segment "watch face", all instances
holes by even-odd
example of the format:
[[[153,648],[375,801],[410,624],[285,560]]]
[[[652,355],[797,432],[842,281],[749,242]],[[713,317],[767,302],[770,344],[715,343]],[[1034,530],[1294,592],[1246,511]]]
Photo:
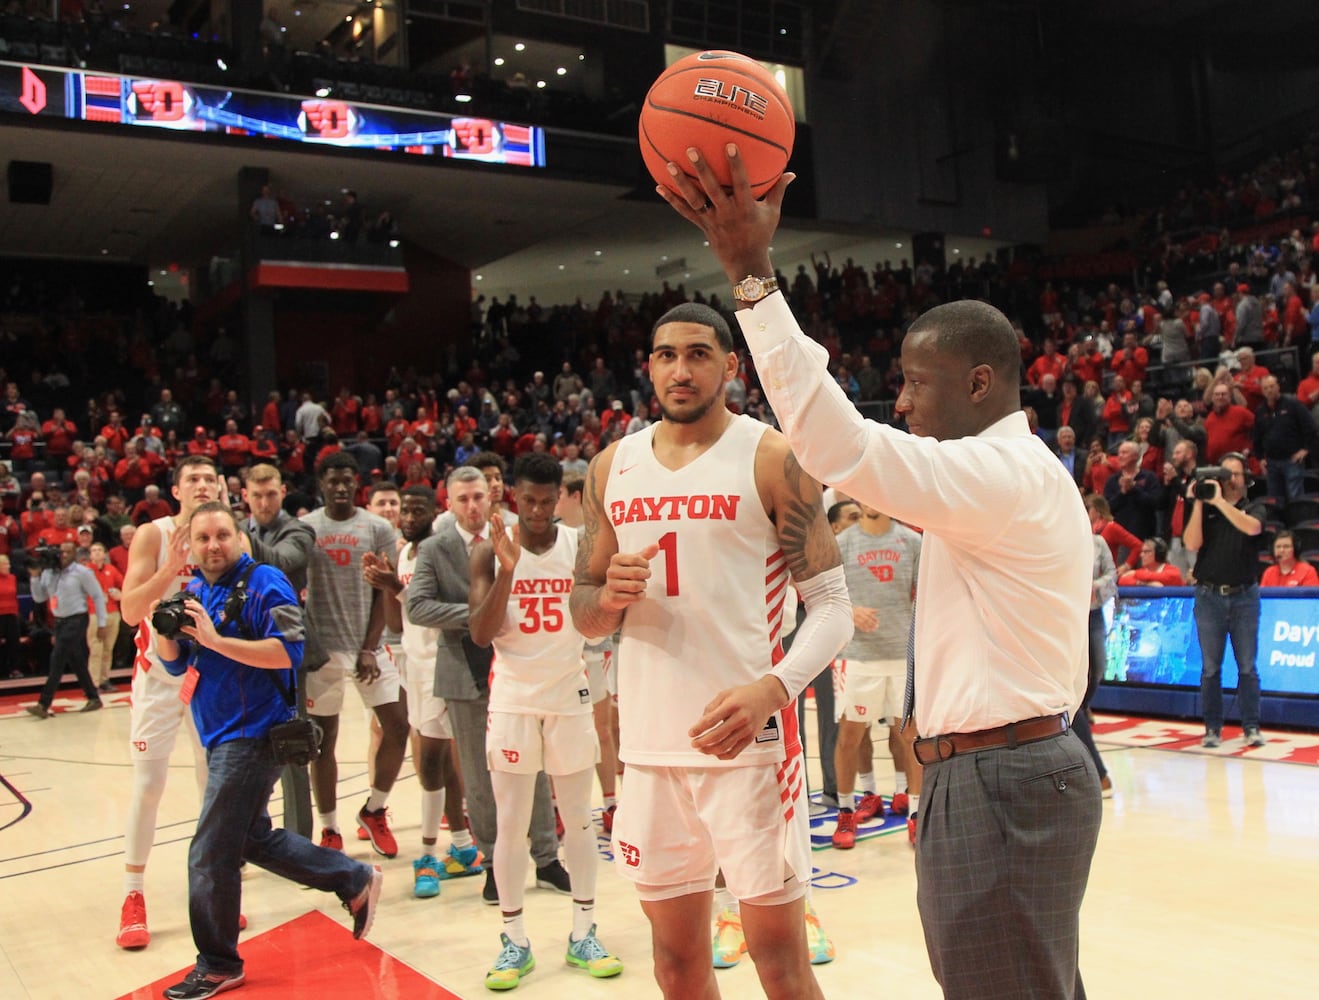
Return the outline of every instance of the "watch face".
[[[765,291],[763,282],[759,279],[754,277],[747,277],[741,284],[741,288],[743,296],[749,299],[757,299],[763,296]]]

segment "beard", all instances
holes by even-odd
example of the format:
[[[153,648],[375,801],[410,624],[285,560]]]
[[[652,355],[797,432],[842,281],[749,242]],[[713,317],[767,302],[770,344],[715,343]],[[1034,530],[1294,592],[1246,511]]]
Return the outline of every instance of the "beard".
[[[671,409],[661,401],[659,405],[664,420],[677,424],[690,424],[698,422],[721,400],[717,394],[704,401],[696,401],[689,410],[677,411]]]

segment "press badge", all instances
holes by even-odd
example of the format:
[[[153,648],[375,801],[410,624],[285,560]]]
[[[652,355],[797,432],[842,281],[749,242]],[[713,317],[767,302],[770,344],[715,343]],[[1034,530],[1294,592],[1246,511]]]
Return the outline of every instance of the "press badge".
[[[194,666],[189,666],[184,676],[179,693],[179,700],[185,705],[189,705],[194,695],[199,679],[199,673]]]

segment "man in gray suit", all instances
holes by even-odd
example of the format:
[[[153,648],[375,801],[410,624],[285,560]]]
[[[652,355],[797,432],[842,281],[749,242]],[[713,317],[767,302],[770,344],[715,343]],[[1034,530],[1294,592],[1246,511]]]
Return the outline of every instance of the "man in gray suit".
[[[416,568],[407,590],[407,616],[416,625],[441,628],[435,671],[435,694],[446,701],[465,787],[469,820],[476,843],[486,858],[492,858],[496,831],[496,814],[485,749],[491,650],[477,646],[468,635],[470,551],[487,536],[491,506],[486,477],[473,466],[460,466],[451,473],[446,483],[449,510],[455,515],[418,546]],[[568,894],[572,893],[568,874],[558,859],[558,845],[547,779],[543,773],[538,777],[531,821],[531,853],[536,866],[536,886]],[[492,871],[489,867],[482,899],[493,906],[499,902]]]
[[[308,557],[315,543],[315,533],[312,527],[287,513],[282,506],[287,490],[278,467],[261,462],[248,470],[241,496],[251,515],[246,525],[254,560],[279,568],[289,579],[295,592],[301,597],[306,588]],[[306,766],[286,765],[281,772],[285,827],[310,839],[313,832],[309,775]],[[308,665],[314,668],[323,662],[323,655],[316,653],[310,634],[305,645],[303,660],[296,670],[297,689],[305,696],[297,698],[299,717],[306,717],[305,681]]]

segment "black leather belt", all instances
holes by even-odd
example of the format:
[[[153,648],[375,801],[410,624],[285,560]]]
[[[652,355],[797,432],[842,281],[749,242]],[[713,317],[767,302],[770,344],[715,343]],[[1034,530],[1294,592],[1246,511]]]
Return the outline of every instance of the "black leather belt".
[[[1232,596],[1243,592],[1249,588],[1250,584],[1238,584],[1234,585],[1218,584],[1208,583],[1201,580],[1200,585],[1206,587],[1211,591],[1221,596]]]
[[[965,733],[957,733],[917,739],[913,745],[916,758],[923,765],[948,759],[960,753],[990,750],[1006,747],[1011,748],[1060,736],[1069,728],[1068,714],[1064,712],[1053,715],[1025,720],[989,729]]]

